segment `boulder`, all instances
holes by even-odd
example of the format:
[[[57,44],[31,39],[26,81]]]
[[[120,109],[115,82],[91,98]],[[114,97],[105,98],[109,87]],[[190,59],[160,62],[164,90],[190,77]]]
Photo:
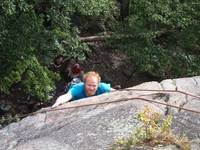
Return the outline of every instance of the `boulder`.
[[[106,150],[110,149],[117,138],[126,137],[142,124],[137,120],[137,114],[146,106],[159,113],[164,117],[169,114],[173,116],[172,127],[173,134],[187,136],[191,142],[191,149],[195,150],[200,149],[200,109],[200,76],[195,77],[176,79],[170,79],[159,82],[147,82],[127,89],[119,90],[97,96],[70,102],[56,108],[52,109],[48,107],[40,110],[16,123],[13,123],[0,130],[0,150],[83,150]],[[170,150],[179,149],[174,145],[170,145],[166,146],[146,147],[136,147],[132,149],[142,150],[146,149],[161,150]],[[176,106],[180,108],[172,107]]]

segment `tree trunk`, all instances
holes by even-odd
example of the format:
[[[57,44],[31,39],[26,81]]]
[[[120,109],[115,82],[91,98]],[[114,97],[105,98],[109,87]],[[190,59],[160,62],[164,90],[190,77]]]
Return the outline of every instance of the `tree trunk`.
[[[105,40],[111,37],[110,35],[104,35],[100,36],[94,36],[84,37],[80,37],[81,42],[88,42],[101,41]]]
[[[131,0],[118,0],[118,1],[120,4],[120,19],[121,21],[125,21],[126,19],[129,15],[130,1]]]

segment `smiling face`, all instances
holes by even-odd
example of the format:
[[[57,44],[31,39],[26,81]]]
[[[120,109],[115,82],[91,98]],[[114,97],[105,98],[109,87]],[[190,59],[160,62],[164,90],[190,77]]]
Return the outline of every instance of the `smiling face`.
[[[84,86],[85,88],[85,92],[87,96],[91,96],[95,95],[96,92],[99,84],[99,80],[97,76],[91,75],[90,75],[86,77],[85,80]]]

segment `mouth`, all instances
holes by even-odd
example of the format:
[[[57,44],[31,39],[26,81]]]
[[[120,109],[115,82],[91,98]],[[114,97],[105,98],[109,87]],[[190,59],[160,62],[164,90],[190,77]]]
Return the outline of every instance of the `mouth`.
[[[89,91],[87,92],[91,95],[95,94],[95,91]]]

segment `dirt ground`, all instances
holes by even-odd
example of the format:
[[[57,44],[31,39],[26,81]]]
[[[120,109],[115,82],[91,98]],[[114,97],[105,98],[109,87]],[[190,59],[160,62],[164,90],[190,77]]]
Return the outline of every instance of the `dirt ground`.
[[[118,50],[109,48],[104,45],[105,44],[98,42],[100,43],[92,43],[90,44],[92,48],[92,53],[91,53],[83,64],[83,68],[84,67],[86,71],[96,71],[101,75],[103,83],[104,82],[110,83],[112,87],[116,87],[115,86],[120,84],[121,88],[125,88],[137,85],[138,84],[149,81],[157,81],[161,79],[154,77],[147,73],[140,73],[136,72],[136,69],[133,63],[133,62],[129,56]]]

